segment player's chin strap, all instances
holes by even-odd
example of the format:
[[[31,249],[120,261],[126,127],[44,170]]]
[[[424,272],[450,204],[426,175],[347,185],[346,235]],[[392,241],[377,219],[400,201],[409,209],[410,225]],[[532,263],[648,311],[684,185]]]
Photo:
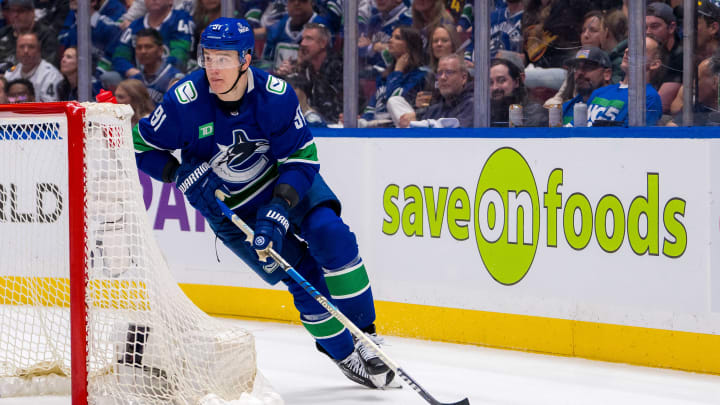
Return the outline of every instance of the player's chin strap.
[[[242,76],[246,73],[249,68],[248,66],[248,68],[243,71],[244,70],[240,70],[236,79],[232,86],[231,85],[230,89],[225,92],[219,93],[220,94],[226,94],[233,90]]]

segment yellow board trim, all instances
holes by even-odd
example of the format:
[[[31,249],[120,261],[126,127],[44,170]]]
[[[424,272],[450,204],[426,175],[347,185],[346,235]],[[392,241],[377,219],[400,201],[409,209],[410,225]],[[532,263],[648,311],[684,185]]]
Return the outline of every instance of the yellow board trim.
[[[720,335],[715,335],[549,318],[381,301],[376,301],[377,325],[380,333],[398,336],[526,351],[599,360],[714,374],[720,374]],[[180,284],[183,291],[204,311],[218,316],[260,319],[300,323],[290,294],[285,291],[262,289],[191,284]]]

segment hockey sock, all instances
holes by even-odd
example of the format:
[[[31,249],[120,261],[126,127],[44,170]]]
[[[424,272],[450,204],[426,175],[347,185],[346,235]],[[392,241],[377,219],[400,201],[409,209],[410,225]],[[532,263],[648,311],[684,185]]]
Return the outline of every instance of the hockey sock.
[[[368,327],[374,323],[375,319],[375,311],[373,297],[368,276],[361,258],[358,257],[349,264],[338,269],[325,269],[325,280],[331,298],[341,311],[361,329]]]
[[[347,357],[354,349],[354,345],[352,337],[349,331],[335,318],[328,313],[312,316],[301,316],[301,321],[306,329],[315,338],[319,350],[325,353],[335,360],[341,360]]]

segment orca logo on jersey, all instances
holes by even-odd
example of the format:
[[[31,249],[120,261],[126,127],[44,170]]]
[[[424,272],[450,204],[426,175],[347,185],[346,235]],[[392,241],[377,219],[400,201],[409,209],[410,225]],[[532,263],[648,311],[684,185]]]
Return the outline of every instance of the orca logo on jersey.
[[[264,139],[250,139],[245,131],[241,129],[237,129],[233,131],[233,144],[228,146],[218,144],[220,151],[211,159],[210,163],[219,177],[227,182],[241,184],[250,182],[265,173],[270,166],[270,159],[264,155],[268,152],[270,147],[268,141]]]

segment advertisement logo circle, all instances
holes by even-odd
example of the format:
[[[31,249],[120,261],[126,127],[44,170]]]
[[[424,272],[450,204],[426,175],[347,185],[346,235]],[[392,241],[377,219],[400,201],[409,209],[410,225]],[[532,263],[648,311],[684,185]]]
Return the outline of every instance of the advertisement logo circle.
[[[499,148],[489,157],[482,170],[477,185],[474,212],[474,223],[477,247],[486,269],[495,280],[504,285],[511,285],[520,281],[529,271],[537,250],[540,225],[540,208],[537,187],[532,171],[523,156],[513,148]]]

